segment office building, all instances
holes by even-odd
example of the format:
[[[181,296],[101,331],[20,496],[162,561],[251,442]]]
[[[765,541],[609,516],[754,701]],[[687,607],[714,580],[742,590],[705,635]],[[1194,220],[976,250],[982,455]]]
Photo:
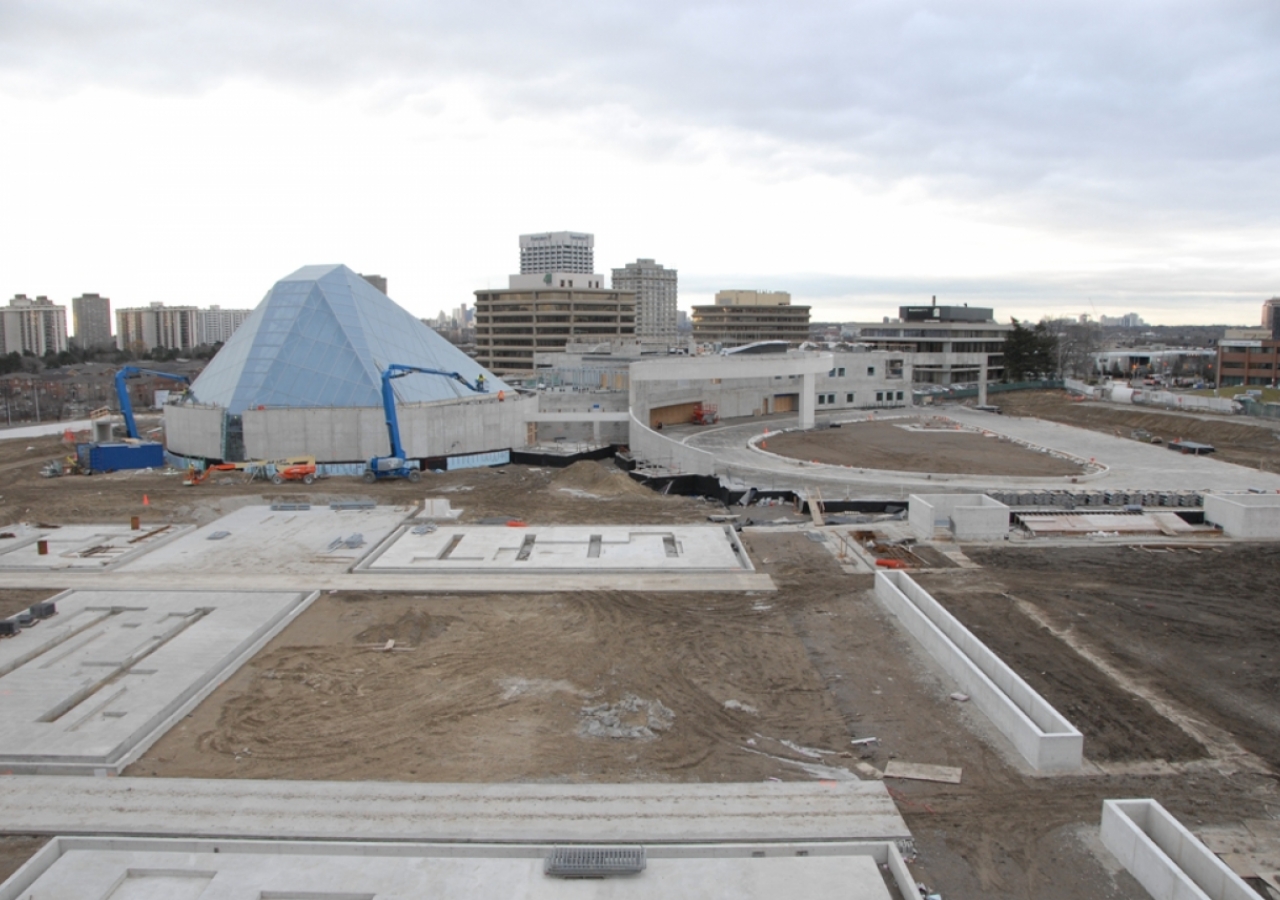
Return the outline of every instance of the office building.
[[[72,299],[72,314],[75,344],[82,349],[89,349],[113,346],[111,327],[110,299],[95,293],[86,293]]]
[[[30,353],[38,356],[65,351],[67,347],[67,311],[65,306],[55,304],[45,296],[39,296],[33,299],[19,293],[9,301],[9,306],[0,310],[0,345],[5,353]]]
[[[667,269],[653,260],[642,258],[621,268],[613,268],[611,285],[614,290],[626,291],[636,294],[636,336],[642,341],[674,343],[677,338],[677,308],[678,282],[677,269]]]
[[[520,273],[525,275],[555,272],[589,274],[594,271],[593,250],[595,237],[591,234],[563,231],[520,235]]]
[[[636,300],[634,293],[602,288],[602,275],[555,271],[537,275],[511,275],[508,289],[476,291],[473,318],[478,363],[499,374],[529,372],[535,370],[535,355],[562,350],[569,341],[584,343],[603,343],[631,339],[635,336]]]
[[[360,274],[360,277],[385,295],[388,289],[388,283],[386,277],[375,274]]]
[[[985,366],[988,382],[1001,381],[1004,375],[1004,342],[1013,325],[995,323],[992,308],[938,306],[935,299],[932,305],[900,307],[898,320],[858,324],[858,341],[875,349],[894,350],[909,353],[914,381],[919,384],[953,385],[978,382]]]
[[[766,292],[750,290],[727,290],[716,293],[714,305],[692,307],[693,339],[697,344],[709,344],[729,348],[762,341],[784,340],[795,347],[809,338],[810,307],[791,305],[790,293],[784,292]]]

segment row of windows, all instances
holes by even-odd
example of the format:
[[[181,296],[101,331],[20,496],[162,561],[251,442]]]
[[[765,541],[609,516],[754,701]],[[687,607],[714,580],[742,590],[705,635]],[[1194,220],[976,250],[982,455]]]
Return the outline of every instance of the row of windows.
[[[876,391],[876,402],[880,403],[887,402],[904,401],[904,391]],[[817,398],[818,405],[833,405],[837,403],[837,393],[818,393]],[[845,397],[845,403],[851,404],[855,402],[856,392],[846,392]]]

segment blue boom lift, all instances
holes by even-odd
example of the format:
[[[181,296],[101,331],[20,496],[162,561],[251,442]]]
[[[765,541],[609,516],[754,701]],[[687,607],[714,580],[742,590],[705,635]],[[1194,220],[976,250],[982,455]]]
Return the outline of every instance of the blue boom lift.
[[[442,376],[457,381],[475,393],[484,394],[488,391],[481,374],[474,383],[467,381],[460,373],[392,363],[381,375],[381,390],[385,416],[390,441],[391,455],[384,457],[374,457],[369,460],[362,479],[368,484],[379,480],[404,478],[417,483],[421,478],[421,470],[409,466],[401,442],[392,380],[416,373]]]
[[[186,376],[131,366],[125,366],[118,371],[115,376],[115,384],[122,415],[124,419],[127,434],[130,439],[137,440],[139,436],[131,402],[126,383],[126,379],[140,374],[148,374],[184,383],[190,385],[190,379]]]
[[[159,467],[164,466],[164,448],[160,443],[140,441],[136,422],[126,382],[127,378],[146,373],[189,385],[190,379],[186,376],[126,365],[115,374],[115,386],[129,441],[125,443],[94,443],[77,445],[77,459],[82,471],[87,473]]]

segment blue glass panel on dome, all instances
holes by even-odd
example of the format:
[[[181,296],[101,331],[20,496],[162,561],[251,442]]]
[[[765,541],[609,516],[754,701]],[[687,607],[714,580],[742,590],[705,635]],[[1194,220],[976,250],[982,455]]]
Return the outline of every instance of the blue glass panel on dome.
[[[459,373],[472,382],[483,373],[492,391],[510,388],[350,269],[340,266],[305,266],[277,283],[191,386],[197,401],[224,407],[235,414],[253,405],[308,407],[343,406],[380,406],[380,373],[393,362]],[[470,391],[450,379],[428,375],[411,375],[395,381],[396,395],[404,402],[429,402],[468,396]]]

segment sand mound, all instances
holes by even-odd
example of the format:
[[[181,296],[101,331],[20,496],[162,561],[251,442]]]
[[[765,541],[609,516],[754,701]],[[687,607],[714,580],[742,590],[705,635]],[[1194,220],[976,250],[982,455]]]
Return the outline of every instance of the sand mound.
[[[632,480],[626,473],[618,469],[610,463],[604,464],[596,461],[587,460],[574,463],[556,474],[550,482],[550,488],[592,495],[598,497],[649,496],[650,491]]]

